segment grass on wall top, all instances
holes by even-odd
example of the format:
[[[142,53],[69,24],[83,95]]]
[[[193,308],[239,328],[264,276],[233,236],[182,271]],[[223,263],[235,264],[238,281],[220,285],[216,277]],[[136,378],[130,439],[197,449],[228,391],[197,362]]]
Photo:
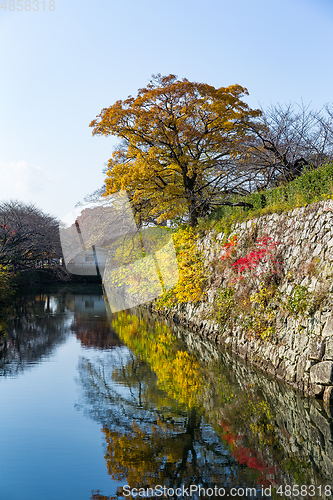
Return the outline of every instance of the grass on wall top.
[[[232,201],[243,201],[253,205],[252,209],[240,207],[220,206],[205,220],[201,219],[199,222],[199,230],[214,228],[219,232],[229,233],[234,223],[259,217],[263,215],[275,213],[280,213],[304,206],[323,200],[333,198],[333,164],[327,164],[315,169],[308,168],[302,175],[286,185],[282,185],[269,190],[252,193],[244,197],[235,197]]]

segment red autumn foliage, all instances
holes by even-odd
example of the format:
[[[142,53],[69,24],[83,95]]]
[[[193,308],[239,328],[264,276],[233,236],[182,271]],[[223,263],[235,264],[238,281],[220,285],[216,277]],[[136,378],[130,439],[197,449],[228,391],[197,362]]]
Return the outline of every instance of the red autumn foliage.
[[[272,241],[272,237],[266,236],[267,237],[259,238],[256,241],[257,249],[253,250],[245,256],[240,258],[235,262],[231,266],[234,271],[238,273],[238,280],[245,278],[240,274],[246,271],[250,271],[258,267],[259,264],[264,261],[268,262],[269,261],[272,265],[277,264],[277,262],[272,255],[272,251],[279,243]],[[274,270],[271,272],[276,273],[276,271]]]
[[[222,261],[227,260],[232,254],[235,251],[237,243],[237,235],[234,235],[230,240],[229,242],[222,246],[222,248],[227,251],[226,252],[220,259]]]

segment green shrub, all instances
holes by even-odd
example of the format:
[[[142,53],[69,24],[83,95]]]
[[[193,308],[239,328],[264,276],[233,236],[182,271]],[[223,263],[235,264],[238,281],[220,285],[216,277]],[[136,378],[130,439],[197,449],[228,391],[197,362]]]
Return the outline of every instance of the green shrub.
[[[229,286],[225,288],[219,289],[215,302],[216,312],[216,317],[215,315],[216,320],[221,326],[225,327],[229,324],[232,319],[234,309],[235,305],[235,289]]]
[[[279,213],[320,201],[333,198],[333,164],[327,164],[315,169],[310,167],[299,177],[287,184],[276,187],[269,190],[255,192],[245,196],[236,196],[231,200],[233,203],[240,202],[245,202],[253,205],[253,208],[243,207],[220,206],[211,213],[207,221],[201,222],[201,227],[214,227],[219,232],[230,233],[235,222],[239,222],[255,218],[264,215],[274,213]]]
[[[311,305],[312,297],[313,299],[313,294],[309,291],[307,287],[299,285],[297,285],[294,289],[292,293],[288,298],[286,304],[288,311],[295,316],[304,315]]]

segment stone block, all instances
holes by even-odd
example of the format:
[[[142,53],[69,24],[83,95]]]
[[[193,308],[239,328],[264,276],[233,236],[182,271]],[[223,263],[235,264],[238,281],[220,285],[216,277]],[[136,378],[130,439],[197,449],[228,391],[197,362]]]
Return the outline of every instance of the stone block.
[[[296,376],[296,366],[293,364],[291,364],[287,363],[285,371],[285,375],[284,379],[288,382],[295,382]]]
[[[333,238],[331,238],[327,243],[327,248],[329,248],[333,247]]]
[[[297,363],[296,370],[296,381],[299,381],[303,379],[303,376],[306,371],[307,366],[308,362],[308,349],[306,352],[301,355]]]
[[[284,379],[286,374],[286,361],[284,360],[282,360],[276,372],[277,376],[278,377]]]
[[[323,357],[325,349],[325,343],[323,339],[319,338],[315,338],[310,342],[309,349],[310,347],[309,355],[309,359],[319,361],[321,361]]]
[[[309,371],[310,372],[311,367],[315,364],[315,362],[308,359],[307,358],[305,365],[305,372],[309,374],[310,377]]]
[[[310,380],[312,384],[333,385],[333,361],[323,361],[318,363],[311,367],[310,372]]]
[[[296,244],[294,247],[293,245],[293,251],[292,249],[291,255],[292,257],[296,257],[300,255],[300,246],[299,248]]]
[[[312,256],[313,254],[313,258],[314,257],[320,254],[322,250],[322,244],[320,243],[318,243],[313,251]]]
[[[286,346],[284,345],[282,345],[278,347],[278,354],[281,359],[283,357],[286,350]]]
[[[329,316],[331,317],[328,317],[324,326],[323,331],[322,333],[323,337],[328,337],[332,336],[333,338],[333,316]]]
[[[280,360],[278,350],[275,346],[271,351],[270,356],[271,361],[275,368],[277,368],[278,365]]]
[[[333,387],[331,386],[327,386],[324,391],[323,398],[324,403],[331,405],[333,405]]]
[[[249,347],[247,343],[243,344],[239,344],[238,347],[238,352],[241,358],[242,357],[243,359],[247,359],[248,353],[248,349]]]
[[[286,381],[291,382],[295,382],[296,376],[296,366],[285,359],[283,359],[278,367],[276,371],[276,375],[280,378]]]
[[[318,397],[322,395],[324,393],[325,387],[325,386],[318,384],[310,383],[309,385],[308,392],[310,395]]]
[[[333,360],[333,336],[331,337],[326,338],[326,345],[324,357],[323,359],[326,360]]]
[[[318,233],[319,232],[321,231],[325,223],[325,220],[323,218],[319,218],[314,228],[314,232]]]
[[[316,312],[311,319],[311,326],[313,333],[317,335],[321,335],[322,333],[322,324],[320,318],[320,311],[316,311]]]
[[[288,349],[285,353],[284,357],[293,364],[297,364],[295,362],[298,355],[291,349]]]

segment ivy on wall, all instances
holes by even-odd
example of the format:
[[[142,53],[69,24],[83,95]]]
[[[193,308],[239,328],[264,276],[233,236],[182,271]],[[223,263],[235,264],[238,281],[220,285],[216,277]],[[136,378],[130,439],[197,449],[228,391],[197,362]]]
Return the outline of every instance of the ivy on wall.
[[[173,236],[177,254],[179,278],[178,283],[170,290],[163,295],[157,302],[157,309],[164,307],[170,307],[175,304],[191,302],[196,303],[206,299],[206,293],[207,277],[205,273],[203,256],[197,245],[197,238],[194,230],[190,227],[181,227]]]

